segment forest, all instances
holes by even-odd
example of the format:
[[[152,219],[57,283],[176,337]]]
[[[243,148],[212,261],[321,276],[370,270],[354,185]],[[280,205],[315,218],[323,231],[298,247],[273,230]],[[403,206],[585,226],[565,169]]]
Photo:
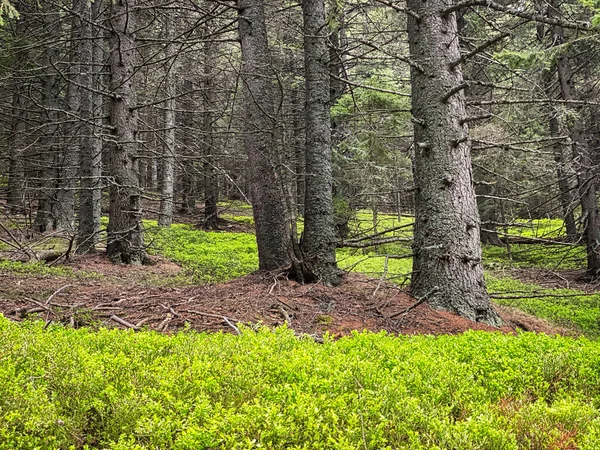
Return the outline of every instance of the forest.
[[[600,1],[587,0],[0,0],[0,450],[27,449],[485,449],[594,450],[600,448],[600,35]]]

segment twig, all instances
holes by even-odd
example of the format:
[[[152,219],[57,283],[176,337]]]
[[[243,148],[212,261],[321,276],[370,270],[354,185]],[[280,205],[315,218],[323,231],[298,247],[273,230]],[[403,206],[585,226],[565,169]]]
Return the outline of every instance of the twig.
[[[111,315],[110,318],[112,320],[126,327],[131,329],[138,330],[138,327],[135,325],[115,315]]]
[[[223,319],[229,326],[233,328],[235,332],[239,335],[241,333],[237,327],[232,323],[232,321],[236,322],[240,322],[238,320],[232,319],[222,315],[207,313],[195,310],[185,310],[184,312],[201,315],[203,316],[216,318]]]
[[[67,288],[73,286],[70,284],[68,284],[63,286],[57,290],[49,296],[45,303],[46,305],[49,304],[53,297],[55,296],[63,290]]]
[[[401,315],[405,316],[406,315],[412,310],[414,309],[423,303],[428,300],[429,296],[436,292],[439,288],[440,287],[436,286],[432,289],[422,297],[418,299],[415,303],[404,310],[390,315],[390,318],[394,318]]]
[[[169,313],[168,313],[165,319],[158,325],[157,330],[157,331],[161,332],[165,331],[166,328],[172,319],[174,317]]]
[[[376,288],[372,294],[373,299],[376,295],[383,281],[386,277],[388,270],[388,265],[389,257],[387,254],[385,257],[384,266],[384,270],[382,275],[376,287]]]
[[[290,325],[292,321],[291,317],[288,313],[283,306],[279,305],[275,305],[276,308],[281,314],[284,318],[285,321]]]

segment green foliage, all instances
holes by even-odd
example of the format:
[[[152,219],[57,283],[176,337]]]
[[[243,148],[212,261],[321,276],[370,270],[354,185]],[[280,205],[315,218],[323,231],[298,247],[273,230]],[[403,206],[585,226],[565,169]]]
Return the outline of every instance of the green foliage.
[[[247,233],[204,232],[189,225],[176,224],[168,228],[159,228],[152,221],[145,221],[146,239],[152,253],[159,254],[178,263],[183,266],[188,276],[189,281],[194,283],[221,282],[245,275],[258,269],[258,260],[257,249],[254,235]]]
[[[487,280],[488,290],[492,293],[500,294],[505,297],[525,297],[523,298],[497,298],[493,300],[499,304],[515,307],[539,317],[551,320],[556,323],[579,329],[593,336],[600,336],[600,294],[586,295],[581,291],[570,289],[544,289],[537,285],[525,283],[511,278],[498,278],[488,275]],[[527,298],[528,292],[532,296]]]
[[[358,333],[335,342],[328,339],[321,346],[310,339],[298,339],[289,329],[244,331],[242,335],[181,333],[171,336],[150,332],[137,333],[106,329],[95,332],[54,327],[44,331],[43,323],[15,324],[0,317],[0,450],[70,448],[139,449],[364,449],[551,449],[570,439],[572,448],[595,449],[600,443],[600,349],[593,341],[529,334],[514,336],[477,332],[456,336],[391,337],[385,334]]]
[[[0,25],[4,25],[4,18],[19,18],[19,13],[11,4],[8,0],[0,0]]]
[[[511,246],[510,255],[505,247],[491,246],[487,246],[483,247],[484,264],[487,269],[497,269],[510,267],[525,268],[544,268],[552,270],[563,269],[575,269],[585,267],[585,248],[581,246],[570,246],[535,244],[519,244]]]
[[[0,260],[0,273],[8,273],[12,275],[34,276],[45,277],[59,276],[64,277],[91,277],[98,275],[81,271],[75,272],[71,268],[63,266],[48,266],[42,261],[23,262],[4,260]]]

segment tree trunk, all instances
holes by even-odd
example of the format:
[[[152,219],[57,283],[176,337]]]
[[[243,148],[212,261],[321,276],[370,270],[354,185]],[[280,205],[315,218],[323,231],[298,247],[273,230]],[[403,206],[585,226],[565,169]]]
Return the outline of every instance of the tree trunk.
[[[80,157],[80,172],[81,176],[79,198],[77,252],[81,254],[95,251],[95,247],[99,240],[101,209],[101,205],[102,127],[103,98],[98,92],[102,87],[102,75],[98,74],[104,66],[104,58],[103,49],[101,44],[103,33],[100,27],[93,29],[92,24],[100,23],[102,12],[102,0],[95,0],[93,5],[84,0],[82,15],[83,19],[82,24],[83,45],[81,55],[80,85],[85,87],[81,91],[82,141]]]
[[[594,164],[584,134],[584,125],[581,116],[581,106],[568,126],[573,155],[573,161],[577,175],[579,193],[581,204],[583,228],[586,241],[587,259],[587,271],[588,275],[595,278],[600,274],[600,214],[598,208],[596,193],[597,181],[594,172]],[[575,101],[580,100],[579,95],[575,87],[570,60],[566,54],[562,54],[557,57],[556,64],[563,100]],[[558,46],[564,42],[564,33],[561,26],[555,25],[553,29],[553,39]],[[560,5],[556,2],[552,2],[548,13],[549,17],[560,16]]]
[[[571,178],[572,165],[566,152],[565,146],[562,140],[557,139],[552,146],[556,165],[557,179],[567,236],[569,240],[574,242],[578,239],[578,235],[573,211],[576,204],[574,200],[573,189]],[[555,81],[554,75],[556,71],[556,65],[554,62],[550,67],[545,69],[542,74],[543,83],[546,96],[551,100],[555,97],[554,87]],[[551,137],[557,138],[561,136],[557,110],[552,104],[547,107],[547,112],[549,116],[549,133]],[[538,22],[537,27],[537,40],[542,44],[544,43],[546,30],[546,25]],[[535,2],[539,14],[546,14],[545,8],[549,6],[544,2]],[[560,44],[552,37],[548,47],[554,47]],[[549,15],[554,15],[556,11],[549,11]],[[551,37],[555,34],[551,32]]]
[[[306,175],[305,182],[304,231],[301,246],[305,276],[308,281],[320,280],[327,285],[337,285],[340,281],[336,260],[336,237],[333,219],[330,114],[329,107],[330,91],[329,56],[327,48],[327,31],[324,0],[303,0],[305,73],[306,81],[306,116],[305,167]]]
[[[114,0],[110,5],[109,29],[111,90],[113,94],[110,104],[110,118],[112,129],[112,139],[109,156],[110,190],[109,222],[107,230],[107,254],[113,261],[131,264],[141,264],[146,258],[142,227],[142,214],[136,169],[137,139],[137,123],[135,77],[135,17],[135,0]]]
[[[38,202],[35,220],[33,226],[36,231],[43,232],[54,230],[55,225],[54,216],[57,202],[56,195],[58,148],[58,136],[59,132],[58,121],[58,100],[59,90],[57,77],[52,68],[59,61],[60,53],[56,46],[60,36],[60,27],[57,12],[54,5],[49,2],[42,2],[41,7],[46,45],[44,49],[44,65],[48,68],[46,73],[42,75],[42,102],[44,109],[41,119],[46,122],[40,142],[39,152],[40,156],[37,162],[40,184],[38,188]]]
[[[215,106],[214,103],[214,97],[213,71],[214,63],[215,43],[208,40],[204,44],[204,76],[202,93],[203,107],[202,121],[203,165],[204,201],[204,228],[209,229],[218,229],[218,195],[219,189],[214,144],[213,126],[214,118],[213,110]],[[207,24],[205,28],[205,33],[210,35],[210,30]]]
[[[173,45],[170,41],[172,34],[171,28],[173,24],[168,16],[165,20],[165,75],[164,81],[166,101],[164,115],[164,139],[162,161],[162,174],[160,186],[160,208],[159,212],[158,225],[162,227],[170,227],[172,223],[173,207],[174,183],[175,143],[175,132],[176,118],[175,114],[176,103],[175,99],[176,91],[176,64]]]
[[[7,140],[9,162],[7,204],[10,213],[24,213],[25,179],[25,163],[23,155],[23,142],[25,106],[23,100],[23,96],[25,92],[23,82],[20,78],[25,54],[23,50],[19,49],[14,56],[14,62],[12,66],[12,111],[10,125],[10,133]],[[21,40],[24,29],[24,25],[23,18],[17,22],[15,29],[15,37],[16,45],[21,46],[25,43]]]
[[[266,30],[263,0],[238,0],[238,20],[242,54],[241,78],[243,82],[245,116],[244,131],[244,145],[248,160],[248,169],[259,257],[259,269],[264,270],[274,270],[290,266],[292,261],[292,246],[290,228],[285,219],[286,215],[282,177],[278,172],[279,168],[280,151],[277,140],[275,97],[272,68]]]
[[[197,196],[196,183],[196,168],[194,163],[193,140],[193,132],[195,113],[194,115],[195,107],[193,100],[193,83],[189,80],[184,81],[183,89],[186,94],[183,98],[185,103],[184,112],[182,122],[183,126],[181,142],[182,142],[182,152],[186,155],[183,162],[182,199],[182,212],[186,214],[193,214],[196,208],[196,200]]]
[[[451,311],[471,320],[498,326],[502,321],[492,307],[485,286],[481,256],[479,216],[473,184],[467,124],[462,122],[466,115],[464,91],[460,90],[451,95],[453,89],[464,84],[460,66],[452,67],[452,63],[460,57],[458,42],[456,17],[454,13],[444,16],[443,10],[452,4],[446,0],[408,0],[408,8],[421,18],[408,15],[408,27],[410,54],[413,61],[419,61],[419,69],[411,64],[412,108],[414,117],[416,206],[412,291],[416,297],[426,297],[432,307]]]
[[[75,72],[74,82],[68,82],[66,97],[68,113],[67,118],[68,124],[66,128],[68,132],[60,158],[58,187],[57,194],[57,213],[55,218],[57,230],[74,230],[76,176],[78,171],[78,161],[82,141],[81,136],[82,125],[79,121],[81,104],[81,78],[82,68],[81,64],[82,52],[85,45],[84,36],[84,28],[89,25],[82,22],[82,15],[87,5],[87,0],[73,0],[71,7],[71,36],[69,64],[70,70]]]

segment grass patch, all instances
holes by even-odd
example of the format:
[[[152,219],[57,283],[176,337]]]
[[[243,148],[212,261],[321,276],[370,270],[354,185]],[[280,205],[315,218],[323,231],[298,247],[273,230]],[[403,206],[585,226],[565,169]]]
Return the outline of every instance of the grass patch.
[[[535,316],[550,320],[558,324],[576,328],[596,337],[600,336],[600,294],[579,296],[576,294],[585,294],[581,291],[570,289],[544,289],[539,286],[522,282],[511,278],[497,278],[493,276],[487,276],[488,291],[509,297],[524,296],[524,298],[494,299],[495,303],[518,308]],[[533,296],[527,297],[528,293]]]
[[[510,256],[505,247],[487,245],[483,247],[484,266],[489,269],[498,269],[511,267],[524,268],[544,268],[552,270],[567,269],[580,269],[586,267],[586,250],[584,246],[571,246],[536,244],[519,244],[511,246],[511,251]]]
[[[243,335],[182,333],[170,336],[149,332],[136,333],[106,329],[95,332],[52,327],[44,331],[43,323],[15,324],[0,317],[0,450],[47,448],[98,448],[118,450],[165,449],[422,449],[533,449],[566,448],[597,449],[600,445],[600,348],[591,341],[531,334],[507,336],[496,333],[469,332],[458,336],[391,337],[385,334],[357,333],[351,337],[316,345],[311,339],[298,339],[287,329],[252,331],[244,328]]]
[[[184,268],[189,282],[193,283],[222,282],[248,274],[258,269],[258,257],[255,236],[249,233],[207,232],[195,229],[192,225],[175,224],[168,228],[160,228],[156,226],[156,222],[145,221],[147,243],[150,244],[150,253],[159,254],[179,264]]]
[[[75,271],[69,267],[57,265],[55,266],[49,266],[42,261],[23,262],[4,260],[0,260],[0,273],[7,273],[13,275],[18,275],[30,277],[32,276],[39,277],[52,277],[56,276],[63,277],[82,277],[86,278],[91,277],[96,277],[99,275],[94,273],[79,271]]]

